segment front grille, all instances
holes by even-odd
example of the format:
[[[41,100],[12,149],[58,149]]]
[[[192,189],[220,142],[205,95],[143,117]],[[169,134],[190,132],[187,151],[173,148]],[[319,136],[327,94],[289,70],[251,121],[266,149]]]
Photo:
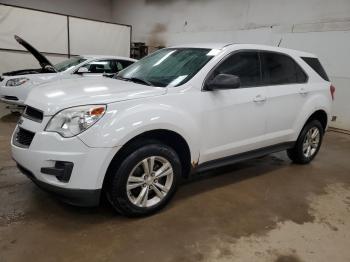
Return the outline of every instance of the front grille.
[[[30,145],[34,137],[35,133],[32,132],[24,129],[20,127],[19,126],[16,133],[14,136],[14,141],[13,141],[15,145],[22,147],[24,147],[28,148]]]
[[[19,99],[15,96],[3,96],[3,98],[7,100],[18,101]]]
[[[37,122],[42,122],[43,118],[44,115],[42,111],[29,106],[26,106],[25,111],[24,109],[23,117],[30,119]]]

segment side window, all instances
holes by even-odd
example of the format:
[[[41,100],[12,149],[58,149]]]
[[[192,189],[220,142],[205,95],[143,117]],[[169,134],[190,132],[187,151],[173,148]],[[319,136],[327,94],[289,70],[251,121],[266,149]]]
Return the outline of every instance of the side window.
[[[231,74],[240,77],[241,87],[245,87],[261,85],[260,65],[259,56],[257,52],[253,51],[246,52],[242,51],[234,54],[229,57],[224,61],[216,68],[210,78],[213,78],[219,74]]]
[[[122,69],[124,69],[128,67],[129,66],[135,62],[126,60],[121,60],[118,62],[122,65]]]
[[[88,69],[88,73],[101,73],[99,74],[108,73],[113,73],[113,67],[115,63],[114,60],[95,60],[83,66],[84,67]]]
[[[124,69],[130,65],[134,63],[135,62],[124,60],[115,60],[115,69],[113,66],[113,73],[116,73]]]
[[[326,81],[330,81],[327,74],[322,66],[320,62],[317,58],[307,57],[300,57],[316,72]]]
[[[286,55],[277,53],[269,52],[263,52],[261,53],[263,64],[263,80],[265,84],[272,85],[290,84],[297,83],[303,83],[307,81],[307,76],[296,62],[290,57]]]
[[[121,62],[120,61],[116,61],[116,72],[118,72],[122,70],[124,68]]]

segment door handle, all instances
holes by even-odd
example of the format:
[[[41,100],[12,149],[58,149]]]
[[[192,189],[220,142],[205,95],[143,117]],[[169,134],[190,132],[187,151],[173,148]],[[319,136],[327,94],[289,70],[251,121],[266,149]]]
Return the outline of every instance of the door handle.
[[[299,89],[299,94],[304,95],[308,94],[308,91],[304,88],[303,87]]]
[[[253,101],[258,103],[259,102],[265,102],[266,101],[266,97],[261,95],[257,95],[253,100]]]

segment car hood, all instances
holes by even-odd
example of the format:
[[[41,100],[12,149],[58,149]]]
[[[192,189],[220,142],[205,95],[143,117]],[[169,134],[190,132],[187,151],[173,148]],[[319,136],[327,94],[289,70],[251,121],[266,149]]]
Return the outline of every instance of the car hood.
[[[80,78],[78,79],[70,79],[58,80],[38,86],[31,91],[25,102],[26,104],[43,111],[45,115],[52,115],[65,108],[89,104],[105,104],[122,101],[162,95],[167,92],[167,88],[148,86],[126,81],[108,78],[100,78],[96,79],[90,78]]]
[[[51,72],[55,72],[57,71],[49,60],[42,54],[27,42],[20,37],[16,35],[14,37],[16,41],[20,44],[35,57],[38,61],[40,65],[43,69]]]
[[[6,72],[1,75],[6,76],[14,76],[23,75],[34,74],[38,74],[43,70],[39,69],[21,69],[23,70],[18,70]]]

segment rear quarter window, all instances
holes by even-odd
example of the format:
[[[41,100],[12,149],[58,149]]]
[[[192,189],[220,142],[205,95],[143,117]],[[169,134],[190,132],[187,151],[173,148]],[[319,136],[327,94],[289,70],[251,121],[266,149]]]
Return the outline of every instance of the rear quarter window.
[[[324,80],[329,81],[328,75],[326,73],[320,62],[317,58],[307,57],[302,57],[302,58],[317,74],[324,79]]]

